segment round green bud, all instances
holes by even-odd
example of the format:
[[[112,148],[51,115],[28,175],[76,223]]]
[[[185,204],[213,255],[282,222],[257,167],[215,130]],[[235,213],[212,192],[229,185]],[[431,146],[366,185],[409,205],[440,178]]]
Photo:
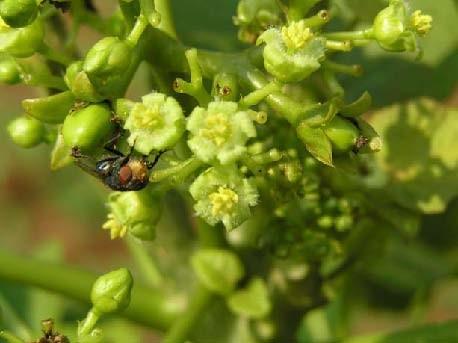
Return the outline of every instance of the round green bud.
[[[3,83],[12,85],[21,82],[21,74],[17,64],[14,60],[13,58],[8,58],[8,57],[0,61],[0,82]]]
[[[358,128],[352,123],[349,120],[341,118],[340,116],[336,116],[324,129],[325,134],[330,140],[333,146],[335,152],[347,152],[354,148],[355,144],[357,140],[360,135]]]
[[[16,28],[23,27],[28,25],[34,21],[37,16],[38,12],[37,0],[2,0],[0,3],[0,15],[4,22],[10,26]]]
[[[132,46],[128,42],[120,40],[118,37],[105,37],[98,42],[91,48],[87,54],[83,64],[83,69],[100,94],[107,94],[111,97],[118,93],[123,85],[121,81],[130,66],[132,60],[133,50]]]
[[[112,271],[99,277],[93,285],[91,293],[91,300],[93,304],[94,310],[102,314],[114,313],[119,312],[127,308],[130,302],[131,291],[133,284],[133,279],[131,274],[128,269],[124,268],[117,269],[119,270]]]
[[[77,147],[84,152],[89,152],[93,150],[102,143],[105,138],[114,130],[114,125],[111,120],[111,112],[107,105],[101,104],[94,104],[82,109],[78,110],[68,115],[63,123],[62,132],[65,144],[69,147]]]
[[[30,148],[34,147],[43,142],[45,138],[46,132],[45,126],[39,121],[33,118],[24,116],[15,119],[8,124],[7,130],[14,143],[21,147],[26,148]]]

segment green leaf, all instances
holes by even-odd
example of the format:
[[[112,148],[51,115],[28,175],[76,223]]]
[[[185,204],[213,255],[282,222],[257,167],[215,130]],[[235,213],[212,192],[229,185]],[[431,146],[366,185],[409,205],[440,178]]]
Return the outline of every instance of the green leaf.
[[[380,169],[387,175],[387,181],[382,188],[395,199],[401,206],[426,213],[438,213],[444,211],[449,201],[458,194],[458,153],[456,147],[458,143],[458,120],[456,122],[457,110],[444,108],[432,100],[423,98],[403,105],[395,105],[375,113],[370,119],[371,123],[383,139],[385,146],[376,156]]]
[[[201,283],[210,290],[216,293],[224,295],[229,294],[234,288],[236,284],[244,275],[244,269],[242,264],[237,255],[229,251],[221,249],[205,249],[199,251],[193,256],[191,261],[193,269]]]
[[[254,278],[245,289],[239,290],[232,294],[227,300],[227,304],[231,311],[242,316],[259,319],[265,317],[270,312],[271,308],[268,292],[265,282],[260,278]]]
[[[333,166],[332,157],[332,145],[329,139],[326,135],[323,129],[319,128],[313,128],[302,122],[297,129],[297,132],[299,137],[305,145],[308,151],[317,159],[321,162],[329,166]]]

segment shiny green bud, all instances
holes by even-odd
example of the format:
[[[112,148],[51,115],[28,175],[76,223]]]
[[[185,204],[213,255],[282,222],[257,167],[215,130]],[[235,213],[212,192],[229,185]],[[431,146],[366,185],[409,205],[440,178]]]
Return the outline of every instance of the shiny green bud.
[[[21,28],[14,29],[9,26],[0,18],[0,52],[8,53],[15,57],[29,57],[42,47],[44,35],[44,25],[42,20],[36,19],[31,25]]]
[[[131,292],[133,284],[133,279],[131,274],[127,268],[121,268],[110,272],[99,277],[93,285],[91,293],[91,300],[93,304],[94,310],[101,314],[116,313],[122,311],[127,308],[130,302]]]
[[[3,83],[11,85],[16,84],[21,82],[21,74],[18,66],[13,57],[6,57],[0,61],[0,82]]]
[[[84,152],[90,152],[100,145],[114,130],[114,125],[111,120],[111,112],[107,105],[101,104],[94,104],[82,109],[75,111],[67,116],[63,124],[62,133],[65,143],[69,148],[77,147]]]
[[[2,0],[0,3],[0,15],[4,22],[10,26],[16,28],[27,26],[33,22],[37,16],[38,12],[37,0]]]
[[[83,64],[83,69],[99,93],[113,95],[112,93],[119,93],[119,87],[123,85],[121,81],[131,64],[133,53],[133,48],[128,42],[120,40],[118,37],[105,37],[98,42],[91,48],[87,54]]]
[[[354,148],[360,133],[357,127],[352,123],[350,121],[339,116],[336,116],[324,129],[325,134],[330,140],[332,144],[334,151],[339,152],[347,152]]]
[[[10,136],[14,143],[21,147],[26,148],[31,148],[36,146],[43,142],[45,138],[46,134],[46,130],[44,125],[39,121],[35,119],[30,117],[23,116],[18,118],[17,118],[10,122],[7,127],[7,130]]]

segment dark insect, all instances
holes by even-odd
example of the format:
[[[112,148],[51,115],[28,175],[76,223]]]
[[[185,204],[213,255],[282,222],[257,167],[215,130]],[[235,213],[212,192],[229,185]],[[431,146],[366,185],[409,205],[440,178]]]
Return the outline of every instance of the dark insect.
[[[52,319],[42,320],[42,327],[43,337],[33,342],[34,343],[69,343],[69,341],[67,337],[58,333],[58,332],[54,331],[54,322]]]
[[[77,147],[72,148],[72,155],[75,159],[75,163],[81,168],[92,175],[100,179],[107,186],[116,191],[133,191],[140,190],[147,186],[149,179],[149,171],[155,166],[163,152],[158,153],[153,162],[149,162],[146,157],[138,158],[131,155],[133,154],[125,155],[113,149],[106,148],[112,155],[107,156],[97,161],[90,157],[83,155]]]

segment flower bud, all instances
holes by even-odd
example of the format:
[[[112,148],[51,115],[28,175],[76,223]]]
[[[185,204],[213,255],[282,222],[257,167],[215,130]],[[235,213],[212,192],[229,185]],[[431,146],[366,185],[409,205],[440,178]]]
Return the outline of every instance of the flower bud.
[[[38,12],[37,0],[2,0],[0,3],[0,15],[6,24],[12,27],[17,28],[26,26],[32,23],[37,16]]]
[[[65,82],[76,98],[89,102],[99,102],[105,99],[104,97],[98,93],[94,86],[89,79],[87,75],[83,70],[83,61],[78,61],[71,64],[67,67],[66,73],[64,77]]]
[[[257,44],[266,43],[263,53],[264,59],[264,65],[267,71],[279,80],[283,82],[298,82],[309,76],[313,72],[320,68],[320,62],[325,56],[326,39],[320,37],[316,37],[306,25],[304,21],[298,21],[290,24],[279,29],[273,28],[267,30],[257,39]]]
[[[91,48],[87,54],[83,64],[83,69],[99,93],[109,95],[113,97],[120,91],[119,87],[123,87],[123,83],[121,82],[131,63],[133,52],[132,46],[128,42],[120,40],[118,37],[105,37],[98,42]]]
[[[111,112],[107,105],[101,104],[94,104],[82,109],[78,110],[68,115],[63,123],[62,132],[65,144],[69,147],[77,147],[83,152],[90,152],[100,145],[114,130],[114,125],[111,120]]]
[[[220,102],[210,102],[207,109],[196,107],[191,114],[187,123],[187,129],[192,133],[188,142],[189,147],[198,158],[204,162],[213,163],[229,164],[240,158],[246,151],[246,144],[248,139],[256,136],[256,130],[249,112],[245,111],[239,111],[237,103],[233,102],[220,101]]]
[[[354,148],[360,133],[357,127],[348,120],[344,119],[337,115],[332,121],[328,123],[324,129],[326,135],[330,140],[332,144],[334,151],[339,152],[347,152]]]
[[[26,148],[31,148],[36,146],[45,140],[46,130],[42,123],[34,118],[24,116],[15,119],[7,125],[7,130],[14,143],[21,147]]]
[[[162,210],[162,205],[158,196],[149,192],[148,190],[143,190],[132,192],[115,192],[110,194],[107,206],[110,210],[107,221],[103,226],[104,229],[110,230],[112,239],[119,237],[123,237],[127,232],[140,239],[149,241],[155,239],[155,231],[156,225],[160,218]]]
[[[11,85],[21,82],[21,74],[18,66],[15,60],[11,57],[5,56],[0,62],[0,82],[3,83]]]
[[[241,41],[252,44],[256,42],[257,37],[265,30],[269,27],[277,25],[281,22],[282,14],[277,2],[274,0],[242,0],[238,2],[237,11],[237,16],[233,18],[235,24],[240,27],[238,35]]]
[[[132,108],[125,122],[124,128],[130,132],[128,140],[129,145],[134,147],[136,151],[146,155],[150,154],[154,150],[162,150],[172,148],[182,136],[185,130],[185,120],[182,109],[178,102],[173,98],[160,93],[152,93],[142,97],[142,103],[136,103]]]
[[[127,308],[130,302],[131,291],[133,284],[133,280],[130,272],[125,268],[121,268],[117,270],[112,271],[99,277],[93,285],[91,293],[91,300],[93,304],[94,310],[101,314],[115,313],[122,311]]]
[[[9,26],[0,18],[0,52],[8,53],[15,57],[28,57],[34,54],[43,44],[44,30],[44,26],[42,20],[38,19],[34,21],[31,25],[21,28],[14,29]]]

